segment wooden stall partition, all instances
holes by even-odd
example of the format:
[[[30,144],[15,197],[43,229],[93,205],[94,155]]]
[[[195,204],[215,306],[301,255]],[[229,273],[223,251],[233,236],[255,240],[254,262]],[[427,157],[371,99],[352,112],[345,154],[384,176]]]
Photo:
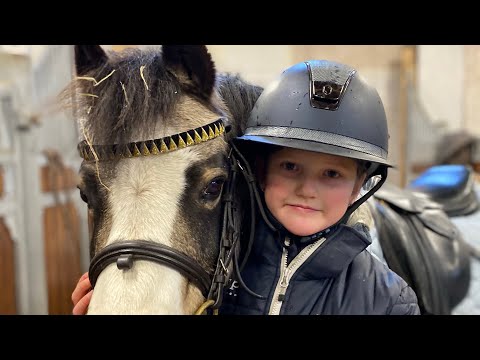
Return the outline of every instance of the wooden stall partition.
[[[4,182],[3,173],[4,171],[2,166],[0,166],[0,200],[3,197],[4,193]]]
[[[48,164],[40,169],[41,183],[42,192],[51,193],[55,201],[53,206],[46,207],[43,213],[45,258],[48,293],[48,313],[54,315],[71,314],[72,310],[71,294],[81,274],[80,247],[80,219],[74,204],[69,198],[71,190],[75,189],[76,183],[74,171],[63,164],[61,157],[56,151],[45,152],[48,160]]]
[[[399,99],[400,103],[398,135],[400,149],[399,154],[398,166],[399,170],[399,184],[401,187],[405,187],[407,183],[410,171],[407,158],[408,150],[408,143],[407,139],[408,135],[408,106],[408,94],[409,88],[415,85],[415,79],[416,47],[411,45],[402,47],[401,58],[400,87],[400,95]]]
[[[0,315],[12,315],[17,313],[16,303],[15,282],[15,252],[14,243],[3,217],[0,217]]]
[[[80,250],[79,225],[78,217],[74,203],[70,203],[47,207],[44,211],[44,227],[45,253],[48,293],[48,314],[71,314],[72,309],[71,294],[81,274],[81,268],[79,256]]]

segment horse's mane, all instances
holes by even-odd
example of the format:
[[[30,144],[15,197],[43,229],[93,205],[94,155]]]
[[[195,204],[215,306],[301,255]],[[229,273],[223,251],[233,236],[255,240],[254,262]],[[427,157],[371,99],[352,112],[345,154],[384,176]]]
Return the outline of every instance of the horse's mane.
[[[227,73],[221,73],[217,75],[217,88],[221,97],[225,103],[231,115],[235,121],[237,135],[241,134],[244,131],[249,114],[258,98],[263,90],[260,86],[249,84],[238,75],[235,75]]]

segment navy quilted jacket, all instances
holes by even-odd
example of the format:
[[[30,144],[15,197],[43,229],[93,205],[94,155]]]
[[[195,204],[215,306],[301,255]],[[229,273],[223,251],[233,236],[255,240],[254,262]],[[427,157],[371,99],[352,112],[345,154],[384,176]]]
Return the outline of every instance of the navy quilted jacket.
[[[231,282],[226,289],[220,314],[253,315],[277,314],[284,315],[335,314],[360,314],[397,315],[420,314],[416,295],[406,282],[381,262],[372,256],[366,248],[371,242],[368,232],[361,223],[353,227],[340,225],[326,236],[307,244],[298,244],[279,232],[273,233],[260,218],[257,226],[257,235],[249,258],[242,272],[244,283],[254,292],[264,297],[264,299],[256,298],[240,287],[237,282]]]

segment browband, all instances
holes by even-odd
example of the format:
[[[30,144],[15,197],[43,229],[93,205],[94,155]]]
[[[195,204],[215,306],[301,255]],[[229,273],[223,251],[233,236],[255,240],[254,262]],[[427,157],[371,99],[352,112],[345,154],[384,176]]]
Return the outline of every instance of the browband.
[[[208,141],[218,137],[226,132],[223,117],[211,123],[191,130],[157,139],[122,144],[106,145],[90,145],[85,139],[78,144],[78,150],[81,157],[87,161],[100,160],[110,160],[162,154]]]

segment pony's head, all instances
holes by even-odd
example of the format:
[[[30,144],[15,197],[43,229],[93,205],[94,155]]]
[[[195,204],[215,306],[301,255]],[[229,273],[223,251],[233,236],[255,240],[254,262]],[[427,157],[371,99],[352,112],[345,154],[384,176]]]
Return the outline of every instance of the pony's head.
[[[91,266],[89,271],[94,290],[88,314],[193,314],[204,303],[217,263],[223,215],[222,190],[229,177],[229,140],[241,131],[248,113],[261,91],[260,87],[247,84],[237,76],[217,75],[213,61],[205,46],[164,46],[159,50],[127,49],[120,53],[107,53],[98,45],[75,46],[76,77],[63,96],[72,99],[82,137],[78,150],[84,159],[81,166],[79,188],[82,199],[88,204]]]

